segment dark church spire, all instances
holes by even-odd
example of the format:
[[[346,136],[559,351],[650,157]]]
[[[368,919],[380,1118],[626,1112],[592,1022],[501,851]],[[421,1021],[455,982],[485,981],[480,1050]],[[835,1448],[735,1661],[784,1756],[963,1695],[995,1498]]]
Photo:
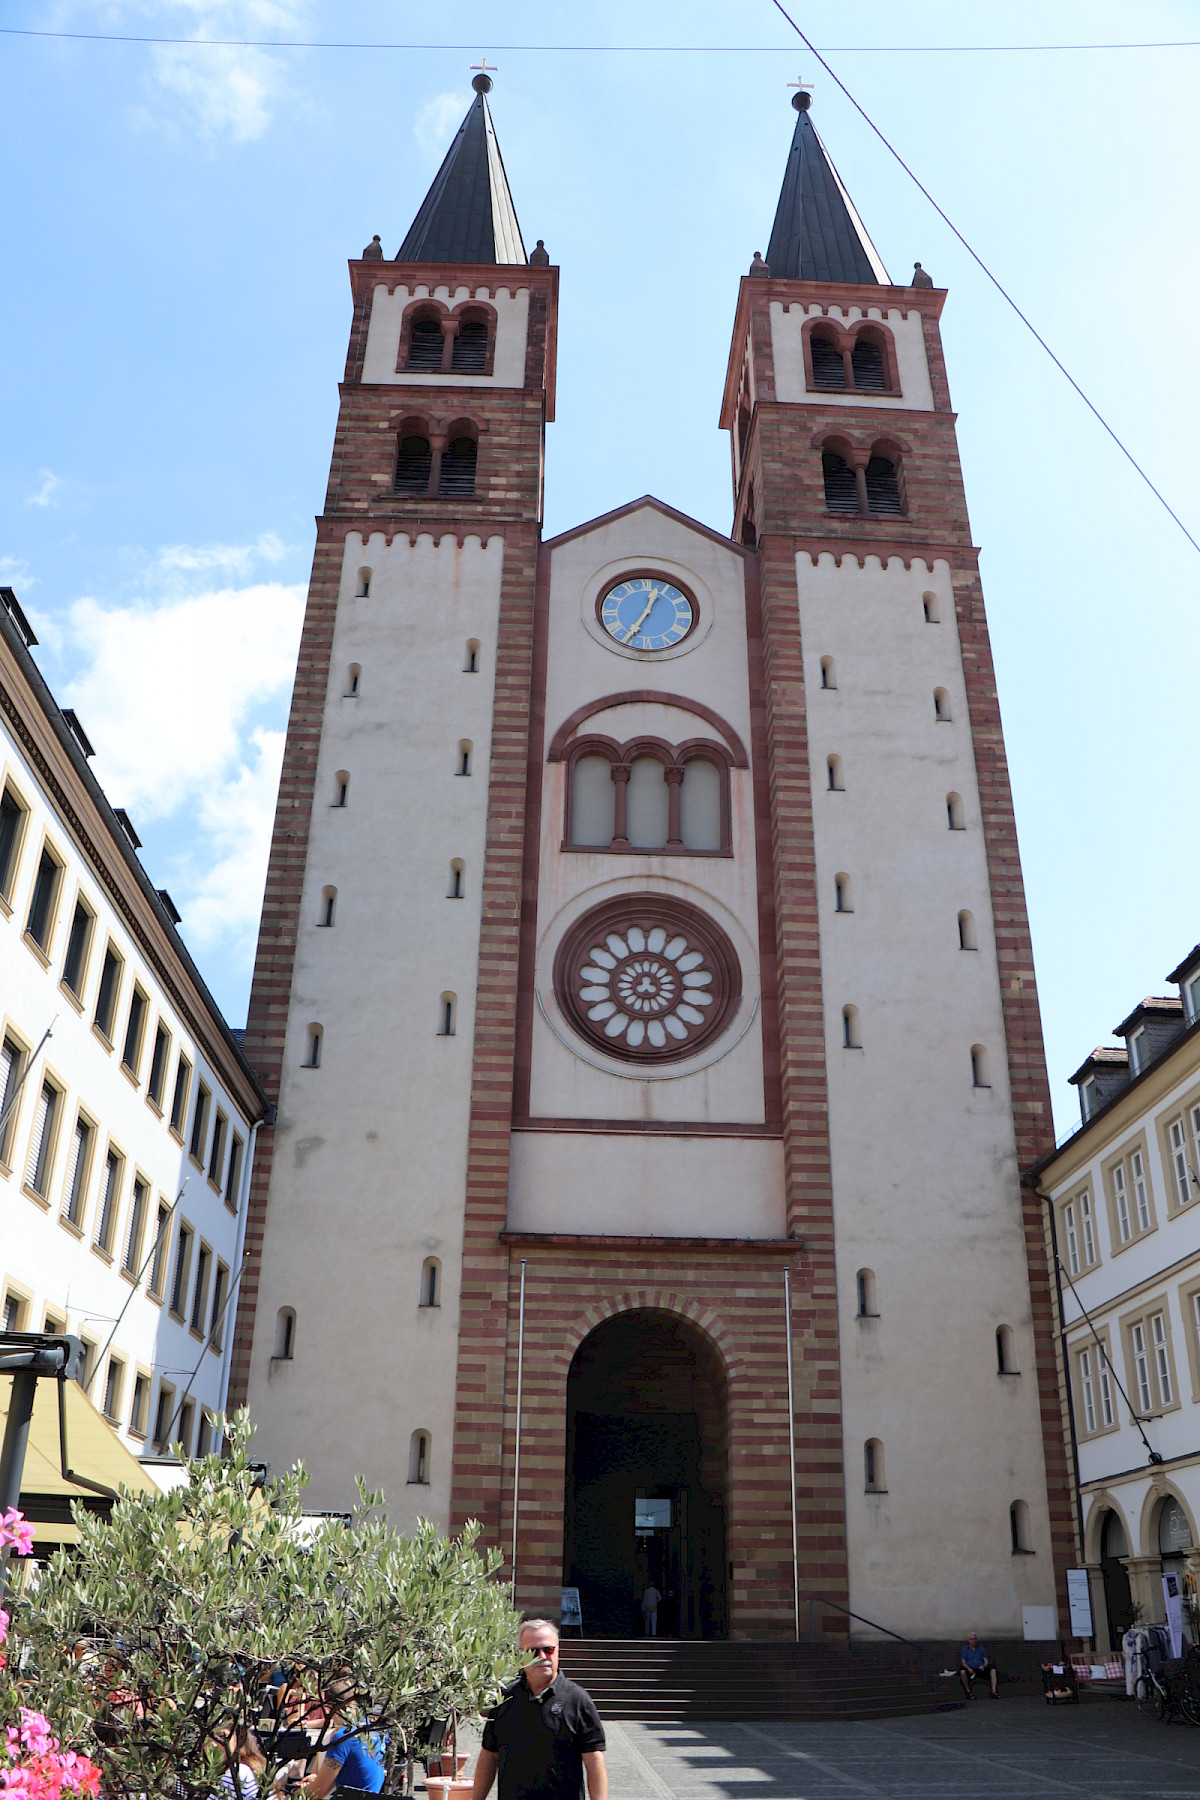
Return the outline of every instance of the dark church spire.
[[[396,257],[402,262],[524,264],[527,259],[486,97],[493,84],[486,72],[473,77],[476,98],[467,113],[435,179]]]
[[[889,277],[808,115],[811,97],[802,89],[792,99],[798,115],[766,258],[772,277],[870,285],[889,284]]]

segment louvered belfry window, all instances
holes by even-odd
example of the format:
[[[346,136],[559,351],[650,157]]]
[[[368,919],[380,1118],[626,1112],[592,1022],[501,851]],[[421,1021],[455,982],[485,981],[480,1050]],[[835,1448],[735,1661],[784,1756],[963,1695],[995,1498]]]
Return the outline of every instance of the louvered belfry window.
[[[815,333],[810,338],[814,383],[817,388],[840,389],[845,388],[845,372],[841,352],[829,338]]]
[[[882,349],[878,343],[869,338],[859,337],[855,342],[852,354],[852,365],[854,384],[856,390],[885,391],[887,387],[886,371]]]
[[[857,514],[859,510],[858,494],[854,471],[840,454],[826,451],[822,457],[826,507],[830,512]]]
[[[898,516],[903,511],[896,467],[888,458],[877,455],[870,459],[866,472],[866,483],[869,512],[874,516]]]
[[[412,322],[408,366],[410,371],[440,371],[442,367],[443,349],[443,335],[440,322],[437,318],[418,318]]]
[[[488,338],[488,327],[485,321],[468,319],[463,322],[454,340],[451,364],[453,371],[461,373],[481,373],[486,369]]]
[[[395,478],[395,492],[403,494],[424,495],[428,490],[432,465],[432,453],[429,441],[424,436],[412,435],[401,439]]]
[[[454,439],[447,445],[442,456],[439,487],[439,494],[446,497],[471,497],[475,491],[477,455],[477,444],[473,438],[462,436]]]

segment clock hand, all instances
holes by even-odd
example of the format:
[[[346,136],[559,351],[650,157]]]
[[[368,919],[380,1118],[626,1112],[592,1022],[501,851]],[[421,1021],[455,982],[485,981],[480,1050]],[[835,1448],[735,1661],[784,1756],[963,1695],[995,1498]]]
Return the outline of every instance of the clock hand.
[[[625,643],[630,642],[632,638],[640,629],[652,610],[657,600],[660,596],[658,589],[652,589],[650,598],[643,612],[635,623],[626,634]]]

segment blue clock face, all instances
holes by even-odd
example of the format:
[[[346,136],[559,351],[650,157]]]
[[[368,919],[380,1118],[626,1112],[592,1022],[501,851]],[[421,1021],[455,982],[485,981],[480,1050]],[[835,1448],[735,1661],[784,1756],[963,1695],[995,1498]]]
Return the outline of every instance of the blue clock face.
[[[634,576],[618,583],[607,592],[600,609],[600,617],[605,630],[619,644],[638,651],[655,651],[672,647],[688,634],[694,622],[693,604],[685,594],[664,579],[647,576]]]

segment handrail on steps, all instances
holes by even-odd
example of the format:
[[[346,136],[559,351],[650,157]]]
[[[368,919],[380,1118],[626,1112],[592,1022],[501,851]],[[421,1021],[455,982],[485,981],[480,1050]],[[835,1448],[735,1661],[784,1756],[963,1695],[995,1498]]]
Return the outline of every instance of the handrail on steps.
[[[885,1634],[915,1651],[919,1661],[922,1683],[926,1681],[925,1653],[922,1647],[893,1631],[852,1611],[848,1608],[824,1596],[809,1596],[809,1638],[814,1641],[816,1636],[815,1621],[815,1607],[818,1603],[832,1607],[846,1616]]]

